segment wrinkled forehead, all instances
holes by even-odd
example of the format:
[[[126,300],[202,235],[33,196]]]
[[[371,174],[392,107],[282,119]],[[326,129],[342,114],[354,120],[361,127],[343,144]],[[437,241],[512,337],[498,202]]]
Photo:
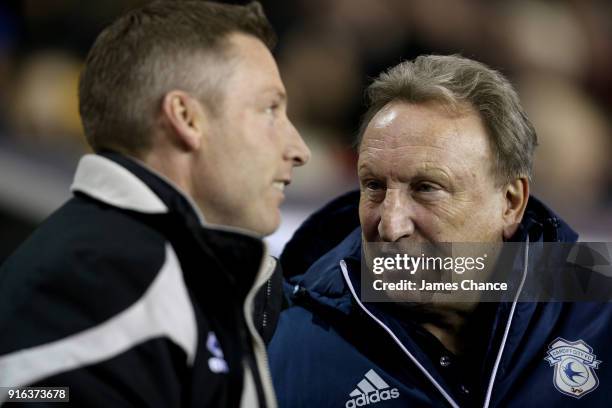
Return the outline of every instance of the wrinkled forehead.
[[[422,103],[413,103],[401,101],[392,101],[379,110],[372,118],[365,129],[360,146],[360,152],[367,146],[374,144],[389,148],[400,147],[406,143],[437,148],[465,144],[474,145],[483,144],[488,147],[488,141],[487,132],[479,114],[470,105],[452,106],[435,101]]]
[[[406,174],[423,170],[437,168],[452,173],[457,177],[462,177],[463,173],[474,173],[491,174],[493,158],[489,144],[489,137],[480,116],[474,111],[452,111],[440,104],[416,104],[401,102],[388,104],[375,115],[365,129],[359,152],[359,171],[366,169],[387,174]]]

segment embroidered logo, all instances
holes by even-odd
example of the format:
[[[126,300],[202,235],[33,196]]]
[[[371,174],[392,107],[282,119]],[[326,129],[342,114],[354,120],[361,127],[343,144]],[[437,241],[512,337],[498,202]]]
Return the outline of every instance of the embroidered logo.
[[[224,355],[217,338],[214,332],[210,331],[208,335],[206,343],[207,350],[214,356],[208,359],[209,369],[214,373],[227,373],[229,370],[227,363],[224,358]]]
[[[580,398],[597,388],[600,383],[595,371],[598,367],[601,361],[597,360],[592,348],[582,340],[570,342],[562,338],[556,338],[549,346],[545,359],[554,369],[553,383],[556,389],[562,393],[576,398]]]
[[[356,388],[349,394],[350,399],[345,403],[345,408],[350,408],[361,407],[387,400],[399,398],[399,390],[396,388],[390,389],[390,386],[372,369],[365,374],[363,379],[358,383]]]

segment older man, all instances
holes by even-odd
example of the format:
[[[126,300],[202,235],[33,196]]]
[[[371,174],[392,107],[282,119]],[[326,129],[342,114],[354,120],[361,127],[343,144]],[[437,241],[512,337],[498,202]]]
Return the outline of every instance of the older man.
[[[279,206],[292,176],[292,169],[307,162],[310,153],[286,115],[286,93],[270,50],[275,37],[259,5],[234,6],[198,1],[157,1],[125,14],[102,32],[91,49],[80,80],[80,110],[86,136],[96,154],[86,155],[79,164],[72,189],[75,196],[51,216],[3,266],[0,275],[0,388],[0,401],[60,398],[84,407],[152,406],[235,407],[276,406],[268,371],[265,348],[252,317],[254,295],[273,271],[261,238],[279,227]],[[69,387],[61,393],[15,392],[16,386]]]
[[[528,195],[536,136],[510,83],[499,73],[475,61],[456,56],[424,56],[399,65],[380,75],[368,89],[369,107],[360,130],[358,172],[361,190],[341,197],[311,217],[288,244],[281,259],[290,284],[292,306],[284,311],[269,349],[273,379],[281,407],[442,406],[607,406],[607,393],[597,385],[612,382],[612,372],[597,366],[611,356],[609,349],[611,310],[591,303],[518,303],[518,291],[513,294],[515,302],[471,303],[456,302],[366,303],[360,298],[362,253],[381,243],[436,245],[446,243],[561,242],[575,242],[577,234],[540,202]],[[519,276],[523,283],[529,271],[529,254],[521,252]]]

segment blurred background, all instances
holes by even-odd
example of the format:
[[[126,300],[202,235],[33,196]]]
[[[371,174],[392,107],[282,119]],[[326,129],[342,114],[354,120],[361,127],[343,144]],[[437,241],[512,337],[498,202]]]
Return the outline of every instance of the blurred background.
[[[540,143],[536,156],[534,191],[581,233],[582,241],[612,241],[612,119],[612,2],[605,0],[511,0],[261,0],[280,38],[275,52],[289,96],[290,116],[313,152],[310,164],[297,170],[283,209],[282,229],[268,239],[272,253],[277,254],[306,215],[341,193],[356,187],[355,152],[350,147],[364,109],[363,89],[378,73],[403,60],[430,53],[459,53],[486,63],[507,75],[515,83],[528,113],[538,132]],[[0,4],[0,263],[45,217],[69,198],[69,188],[79,157],[87,151],[78,115],[77,92],[78,74],[85,56],[99,31],[123,11],[146,2],[141,0],[110,0],[91,2],[72,0],[3,0]]]

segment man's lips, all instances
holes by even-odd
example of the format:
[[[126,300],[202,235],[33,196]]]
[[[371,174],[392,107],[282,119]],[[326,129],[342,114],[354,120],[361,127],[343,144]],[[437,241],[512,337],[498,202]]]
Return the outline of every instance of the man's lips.
[[[282,179],[276,180],[272,183],[273,187],[280,191],[280,192],[284,192],[285,186],[289,185],[291,183],[291,179],[287,178],[288,179]]]

